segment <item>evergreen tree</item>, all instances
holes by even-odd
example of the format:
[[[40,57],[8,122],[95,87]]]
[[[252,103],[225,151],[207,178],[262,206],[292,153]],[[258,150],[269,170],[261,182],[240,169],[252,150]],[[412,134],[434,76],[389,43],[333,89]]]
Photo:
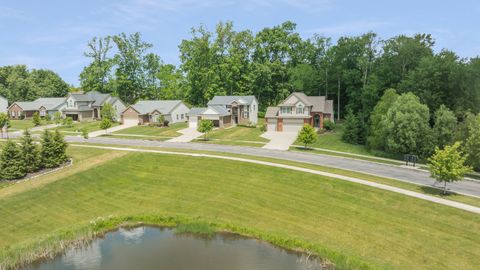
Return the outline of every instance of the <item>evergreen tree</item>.
[[[33,114],[32,121],[34,125],[35,126],[39,126],[41,123],[41,119],[38,112],[36,112]]]
[[[25,162],[22,156],[22,153],[19,148],[14,141],[8,140],[4,146],[0,155],[0,178],[10,180],[21,178],[25,176],[26,174]]]
[[[40,168],[41,164],[41,159],[40,152],[32,137],[31,138],[31,134],[28,130],[25,130],[24,135],[21,139],[21,144],[20,148],[23,156],[23,159],[25,163],[25,168],[27,173],[31,173],[36,171]]]
[[[55,142],[52,133],[48,130],[46,129],[43,134],[42,136],[41,157],[42,162],[42,166],[46,168],[53,168],[57,166],[56,157],[56,152],[55,148],[56,148]]]
[[[55,146],[56,162],[57,166],[59,166],[67,162],[68,158],[66,151],[68,146],[63,136],[59,131],[58,129],[57,129],[54,134],[53,139]]]
[[[314,128],[312,126],[305,124],[300,131],[298,136],[298,140],[304,144],[304,148],[307,148],[308,145],[314,143],[317,139],[317,135]]]
[[[350,110],[345,117],[344,127],[344,131],[342,134],[342,140],[346,142],[354,144],[360,144],[362,139],[360,133],[362,132],[359,120]]]

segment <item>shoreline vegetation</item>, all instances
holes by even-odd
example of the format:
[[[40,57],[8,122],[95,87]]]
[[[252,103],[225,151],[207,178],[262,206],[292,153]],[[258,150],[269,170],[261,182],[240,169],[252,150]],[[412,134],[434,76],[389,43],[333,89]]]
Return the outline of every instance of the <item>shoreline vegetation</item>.
[[[115,231],[121,228],[133,228],[143,226],[149,226],[169,228],[174,228],[176,234],[190,233],[203,235],[210,237],[217,233],[233,233],[246,237],[260,240],[289,251],[306,254],[319,260],[326,269],[375,269],[359,259],[347,257],[317,244],[313,244],[302,240],[270,233],[255,229],[238,226],[234,224],[210,221],[199,218],[191,218],[183,216],[151,215],[126,216],[120,217],[109,216],[105,218],[100,216],[86,224],[69,229],[61,230],[38,239],[36,243],[9,247],[0,253],[0,270],[19,269],[30,264],[37,263],[54,258],[69,249],[86,246],[96,239],[102,237],[109,232]]]

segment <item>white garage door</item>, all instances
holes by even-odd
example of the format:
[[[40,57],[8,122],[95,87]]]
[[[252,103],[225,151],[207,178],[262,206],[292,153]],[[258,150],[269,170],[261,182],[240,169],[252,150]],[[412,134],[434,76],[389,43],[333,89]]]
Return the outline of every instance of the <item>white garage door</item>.
[[[197,116],[189,116],[189,127],[193,128],[197,128],[198,118]]]
[[[283,131],[286,132],[297,132],[303,127],[303,123],[304,123],[303,119],[284,119],[283,122]]]
[[[126,117],[124,116],[123,120],[123,124],[128,125],[138,125],[139,122],[138,117],[138,116],[134,118],[135,117]]]
[[[268,119],[267,127],[267,131],[276,131],[277,123],[277,119],[273,119],[275,118],[271,119]]]

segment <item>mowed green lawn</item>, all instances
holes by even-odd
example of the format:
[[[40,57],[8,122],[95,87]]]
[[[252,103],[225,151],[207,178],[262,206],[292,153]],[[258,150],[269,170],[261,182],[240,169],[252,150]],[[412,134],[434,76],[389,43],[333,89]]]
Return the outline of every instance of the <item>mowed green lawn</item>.
[[[35,127],[32,120],[31,119],[21,120],[15,120],[11,119],[10,122],[10,126],[9,130],[12,131],[28,129]],[[44,120],[41,120],[41,125],[45,125],[48,123]]]
[[[133,138],[137,137],[144,138],[150,138],[166,139],[182,135],[176,131],[183,129],[187,127],[187,123],[175,123],[165,127],[155,127],[143,125],[141,126],[137,126],[125,129],[113,133],[110,135],[119,135],[117,136],[126,135],[134,135],[128,138]]]
[[[91,132],[96,131],[101,129],[100,126],[101,121],[83,121],[79,122],[74,122],[74,123],[71,127],[65,126],[63,125],[57,128],[59,131],[67,133],[80,133],[83,128],[86,128],[88,132]],[[115,126],[119,125],[119,123],[115,122],[113,124],[112,122],[112,127]]]
[[[78,224],[87,224],[98,217],[152,214],[167,216],[181,216],[199,217],[209,221],[256,229],[279,237],[294,238],[311,243],[313,248],[345,256],[349,259],[366,263],[370,268],[401,269],[474,269],[480,265],[480,216],[467,212],[421,200],[360,185],[310,174],[266,166],[207,158],[152,154],[148,153],[130,153],[56,180],[44,185],[8,196],[2,195],[12,186],[0,190],[0,214],[0,258],[4,249],[35,242],[44,235],[71,228]],[[81,149],[87,152],[96,149]]]
[[[269,140],[259,136],[265,132],[260,130],[260,126],[263,124],[264,120],[263,118],[259,118],[259,122],[257,127],[238,126],[220,129],[216,129],[210,132],[208,136],[209,141],[203,141],[203,138],[198,138],[197,141],[207,143],[231,145],[255,146],[260,147],[266,144]]]

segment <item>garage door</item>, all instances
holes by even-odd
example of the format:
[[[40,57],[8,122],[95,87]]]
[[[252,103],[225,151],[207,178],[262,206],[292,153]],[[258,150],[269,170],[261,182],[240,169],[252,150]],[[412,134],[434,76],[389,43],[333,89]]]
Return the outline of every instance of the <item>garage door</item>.
[[[124,118],[123,120],[123,124],[128,125],[138,125],[138,122],[139,124],[138,118]]]
[[[277,121],[277,119],[268,119],[267,127],[267,131],[276,131]]]
[[[304,123],[303,119],[284,119],[283,122],[283,131],[286,132],[297,132],[303,127],[303,123]]]
[[[189,127],[193,128],[197,128],[198,118],[198,116],[189,116]]]

